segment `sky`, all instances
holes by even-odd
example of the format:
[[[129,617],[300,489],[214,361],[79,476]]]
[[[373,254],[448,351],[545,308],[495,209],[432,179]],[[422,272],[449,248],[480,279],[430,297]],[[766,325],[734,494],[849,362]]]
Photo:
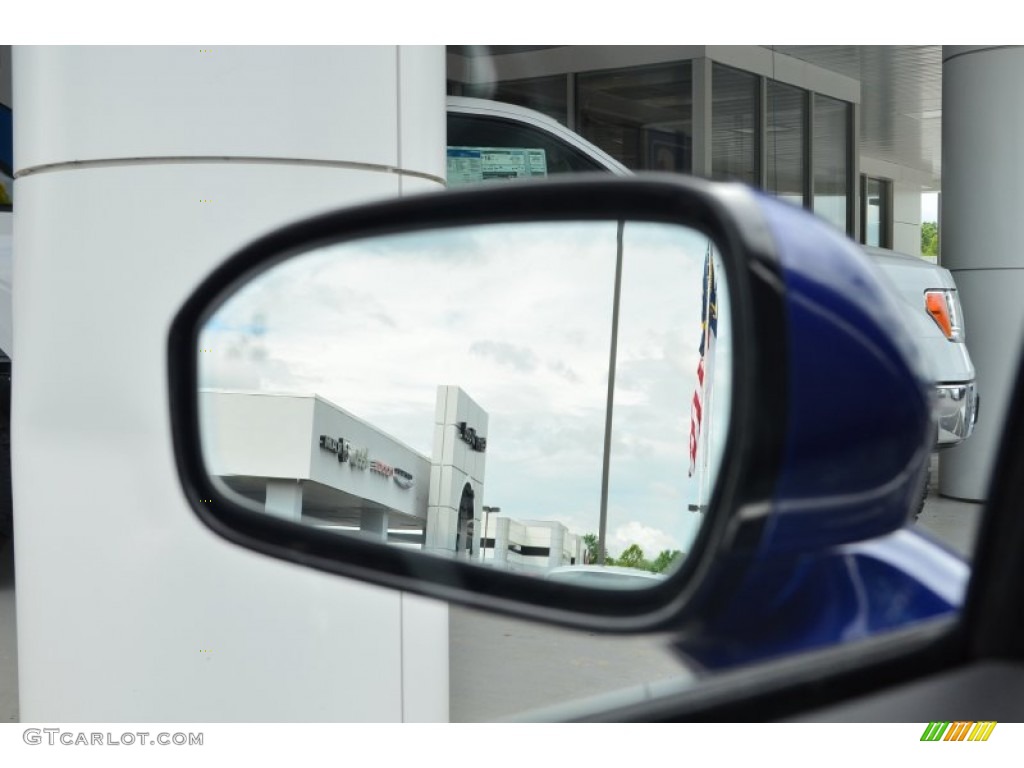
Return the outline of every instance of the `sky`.
[[[489,414],[483,505],[498,506],[513,519],[558,520],[579,535],[598,531],[616,245],[615,221],[480,227],[333,246],[306,254],[270,270],[226,301],[208,324],[200,345],[215,352],[201,355],[201,386],[256,391],[318,394],[429,457],[432,451],[436,387],[458,384]],[[691,401],[696,383],[706,236],[682,227],[629,222],[625,227],[608,507],[609,550],[613,556],[635,542],[652,558],[664,549],[687,550],[702,518],[687,508],[698,501],[700,473],[688,478]],[[719,280],[720,327],[716,346],[710,434],[725,435],[731,376],[727,289]],[[710,450],[717,467],[723,441],[718,437]]]
[[[10,43],[85,44],[192,44],[199,38],[223,44],[394,44],[453,43],[486,37],[489,44],[520,44],[525,36],[521,25],[481,24],[478,5],[468,0],[454,0],[418,5],[387,3],[365,3],[345,8],[345,24],[311,23],[310,19],[332,19],[332,10],[320,0],[291,0],[288,14],[270,6],[247,10],[245,24],[239,24],[237,10],[231,5],[192,0],[178,0],[173,4],[158,5],[161,23],[152,25],[150,14],[128,0],[96,0],[87,4],[65,0],[36,0],[31,3],[16,3],[5,9],[5,32]],[[587,13],[537,0],[520,0],[515,9],[521,18],[542,19],[551,37],[565,44],[762,44],[771,39],[822,44],[905,44],[909,36],[925,34],[930,41],[941,42],[991,37],[993,23],[1005,10],[1005,4],[984,0],[972,3],[972,13],[936,13],[923,26],[919,7],[912,4],[899,5],[881,0],[863,0],[841,25],[820,24],[820,3],[809,0],[784,0],[772,6],[772,13],[764,13],[764,4],[749,0],[736,0],[729,4],[689,4],[683,14],[677,5],[660,0],[631,3],[629,14]],[[680,21],[674,24],[651,23],[652,19]]]
[[[939,194],[934,192],[932,193],[926,193],[922,194],[922,203],[921,222],[938,222],[938,202]]]

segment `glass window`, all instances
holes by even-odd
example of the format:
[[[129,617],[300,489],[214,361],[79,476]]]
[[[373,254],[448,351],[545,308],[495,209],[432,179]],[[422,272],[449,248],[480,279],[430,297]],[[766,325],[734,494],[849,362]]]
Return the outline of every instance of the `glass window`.
[[[850,140],[849,122],[850,106],[847,102],[816,95],[814,101],[813,132],[814,212],[828,220],[844,231],[848,231],[849,146]]]
[[[891,230],[892,220],[891,197],[891,182],[887,180],[862,176],[861,242],[867,245],[888,248],[892,248]]]
[[[689,60],[661,66],[626,69],[579,75],[577,83],[578,132],[589,140],[633,170],[660,170],[690,172],[692,168],[692,68]]]
[[[544,177],[553,174],[584,171],[600,171],[605,169],[583,153],[549,133],[518,122],[490,117],[449,112],[447,120],[448,145],[447,178],[449,186],[484,181]]]
[[[464,84],[461,95],[489,99],[514,104],[535,110],[545,114],[563,124],[567,124],[568,109],[567,104],[567,75],[554,76],[493,83]]]
[[[806,122],[807,112],[807,93],[801,89],[769,80],[767,85],[766,146],[767,175],[766,188],[782,199],[800,206],[804,206],[806,195],[805,159],[807,152]]]
[[[759,80],[758,76],[714,63],[712,73],[712,177],[720,179],[732,179],[755,185],[759,185],[758,148],[758,108]]]

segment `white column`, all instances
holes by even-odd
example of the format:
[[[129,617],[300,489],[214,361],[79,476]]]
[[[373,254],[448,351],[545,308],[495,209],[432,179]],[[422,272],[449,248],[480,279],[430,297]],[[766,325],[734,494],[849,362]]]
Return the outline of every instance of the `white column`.
[[[892,181],[893,238],[893,250],[917,256],[921,255],[921,204],[922,190],[920,184],[898,180]]]
[[[388,513],[385,510],[365,509],[360,512],[360,530],[364,535],[379,539],[387,542]]]
[[[507,568],[508,560],[508,548],[510,536],[510,518],[497,518],[496,523],[494,536],[495,540],[495,544],[493,552],[493,562],[496,567]]]
[[[984,500],[1004,422],[1003,418],[1020,357],[1021,329],[1024,325],[1024,253],[1020,248],[1019,220],[1024,201],[1021,176],[1024,165],[1024,146],[1019,129],[1024,123],[1024,93],[1019,85],[1024,77],[1024,47],[1001,47],[943,46],[942,156],[942,263],[954,273],[964,311],[968,345],[976,370],[981,402],[979,421],[971,439],[940,454],[940,494],[971,500]]]
[[[388,46],[160,47],[55,46],[14,48],[15,166],[18,190],[14,229],[15,345],[19,350],[12,422],[17,529],[20,714],[26,722],[388,721],[447,717],[447,692],[403,663],[401,594],[254,554],[223,539],[198,521],[176,475],[167,394],[167,333],[172,318],[197,285],[228,256],[279,225],[343,206],[444,186],[444,49]],[[403,629],[446,663],[445,635],[406,623]],[[328,663],[337,658],[360,659],[357,665]],[[128,478],[111,494],[110,479]],[[416,709],[407,705],[414,685]]]
[[[427,531],[424,548],[444,552],[454,552],[458,529],[459,510],[464,490],[468,483],[474,495],[474,516],[473,537],[478,540],[483,526],[476,512],[480,507],[483,497],[486,460],[487,414],[468,394],[456,386],[442,385],[436,390],[435,431],[428,502]]]
[[[268,480],[266,484],[265,513],[295,521],[300,521],[302,512],[302,500],[303,490],[301,481],[291,480]]]
[[[556,567],[562,565],[563,550],[565,529],[559,524],[556,523],[551,525],[549,538],[550,544],[548,562],[548,567]]]

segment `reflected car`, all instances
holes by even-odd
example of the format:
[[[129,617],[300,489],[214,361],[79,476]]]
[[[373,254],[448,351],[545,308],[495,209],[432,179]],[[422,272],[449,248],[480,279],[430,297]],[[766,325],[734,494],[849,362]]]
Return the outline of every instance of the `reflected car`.
[[[666,577],[662,574],[643,570],[636,568],[600,565],[569,565],[552,568],[544,576],[549,580],[601,588],[621,588],[632,589],[649,587],[658,582],[664,581]]]

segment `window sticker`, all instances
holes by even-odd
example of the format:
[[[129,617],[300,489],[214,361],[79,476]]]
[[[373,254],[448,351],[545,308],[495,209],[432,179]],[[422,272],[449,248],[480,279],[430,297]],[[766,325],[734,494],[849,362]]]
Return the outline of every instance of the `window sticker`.
[[[492,180],[545,177],[548,175],[546,150],[539,148],[450,147],[447,149],[447,179],[449,187]]]

